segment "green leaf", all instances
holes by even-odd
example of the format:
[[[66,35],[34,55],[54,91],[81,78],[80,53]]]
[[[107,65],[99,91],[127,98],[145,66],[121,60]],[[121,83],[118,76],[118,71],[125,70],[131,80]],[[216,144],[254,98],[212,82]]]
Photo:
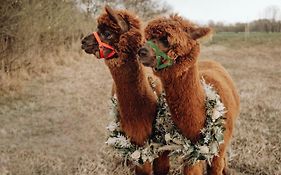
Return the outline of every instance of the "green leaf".
[[[157,46],[153,41],[149,40],[148,42],[147,40],[147,44],[154,50],[156,56],[157,62],[156,69],[159,70],[163,69],[172,65],[173,65],[174,61],[174,60],[167,55],[157,47]],[[164,59],[164,62],[162,63],[161,57],[162,58]],[[168,61],[166,64],[165,62],[168,60]]]

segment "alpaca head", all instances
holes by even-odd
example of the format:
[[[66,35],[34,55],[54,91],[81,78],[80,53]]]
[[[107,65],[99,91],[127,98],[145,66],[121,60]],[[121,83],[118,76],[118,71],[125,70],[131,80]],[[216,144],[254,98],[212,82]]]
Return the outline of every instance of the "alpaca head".
[[[199,27],[189,21],[185,20],[177,15],[171,15],[173,16],[160,18],[150,21],[145,29],[145,37],[147,41],[145,45],[140,49],[139,48],[138,54],[142,63],[146,66],[152,67],[157,72],[161,72],[162,70],[175,69],[181,70],[183,71],[188,69],[192,65],[196,62],[197,56],[199,53],[198,39],[210,33],[211,29],[207,28]]]
[[[114,60],[114,58],[118,57],[118,59],[125,59],[124,52],[130,52],[130,49],[136,50],[135,53],[136,54],[138,48],[134,48],[135,45],[140,47],[141,43],[141,33],[137,31],[139,31],[140,27],[140,23],[138,19],[133,15],[125,11],[113,10],[107,5],[103,14],[98,17],[97,22],[98,22],[97,29],[98,29],[95,34],[91,34],[83,38],[82,43],[82,48],[86,53],[90,54],[94,54],[98,58],[104,58],[108,61]],[[130,41],[132,36],[135,35],[135,40]],[[138,32],[131,32],[135,30]]]

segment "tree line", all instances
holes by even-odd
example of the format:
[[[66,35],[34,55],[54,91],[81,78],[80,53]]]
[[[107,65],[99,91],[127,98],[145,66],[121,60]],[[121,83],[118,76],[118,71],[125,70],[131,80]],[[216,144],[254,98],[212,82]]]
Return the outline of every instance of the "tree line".
[[[241,23],[229,24],[225,24],[221,22],[213,23],[215,22],[209,22],[209,24],[208,25],[214,29],[215,29],[216,32],[252,32],[267,32],[265,33],[274,32],[281,32],[281,20],[277,21],[273,21],[268,19],[260,19],[247,23]]]
[[[259,19],[246,23],[239,22],[234,24],[225,24],[221,22],[219,22],[209,21],[208,25],[216,30],[216,32],[267,32],[265,33],[274,32],[281,32],[281,11],[279,7],[277,6],[267,6],[263,11]]]

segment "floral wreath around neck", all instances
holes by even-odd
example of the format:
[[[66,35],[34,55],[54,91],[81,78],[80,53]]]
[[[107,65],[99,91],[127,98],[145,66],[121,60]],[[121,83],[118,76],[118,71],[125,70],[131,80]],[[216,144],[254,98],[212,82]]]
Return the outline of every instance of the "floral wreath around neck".
[[[189,139],[182,135],[172,121],[170,112],[166,101],[164,91],[158,98],[158,104],[157,115],[153,126],[153,130],[151,135],[147,142],[142,146],[131,143],[130,138],[127,137],[120,127],[120,123],[117,118],[118,114],[118,102],[116,97],[112,97],[111,101],[112,103],[112,110],[115,120],[108,125],[107,129],[109,132],[109,136],[106,144],[111,146],[127,161],[131,161],[137,165],[141,165],[147,161],[152,162],[161,153],[165,151],[169,151],[169,157],[180,157],[184,164],[193,165],[201,160],[206,160],[210,166],[214,156],[218,156],[219,150],[219,145],[224,142],[224,131],[225,115],[226,111],[224,106],[220,99],[220,97],[211,85],[207,84],[203,78],[201,81],[206,95],[205,103],[206,113],[206,118],[205,127],[201,131],[201,138],[196,143],[192,143]],[[155,86],[153,83],[151,87]]]

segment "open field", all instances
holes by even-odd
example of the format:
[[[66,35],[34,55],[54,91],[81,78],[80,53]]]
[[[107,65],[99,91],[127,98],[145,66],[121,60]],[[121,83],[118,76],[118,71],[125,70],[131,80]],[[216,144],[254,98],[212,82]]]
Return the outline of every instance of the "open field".
[[[108,161],[114,159],[106,157],[107,151],[104,145],[106,137],[106,125],[111,119],[109,115],[109,101],[112,79],[105,65],[100,61],[91,56],[74,52],[68,52],[65,59],[71,60],[67,65],[57,66],[53,72],[28,81],[20,94],[0,97],[0,175],[54,175],[73,174],[77,175],[96,174],[113,174],[103,169],[107,163],[102,160]],[[230,152],[231,157],[230,161],[231,167],[240,174],[261,175],[281,175],[281,100],[281,34],[272,34],[254,33],[245,38],[244,34],[222,33],[214,36],[211,42],[203,45],[201,59],[209,58],[221,62],[231,74],[239,90],[241,97],[241,114],[236,124],[236,128]],[[117,161],[109,163],[114,165]]]

